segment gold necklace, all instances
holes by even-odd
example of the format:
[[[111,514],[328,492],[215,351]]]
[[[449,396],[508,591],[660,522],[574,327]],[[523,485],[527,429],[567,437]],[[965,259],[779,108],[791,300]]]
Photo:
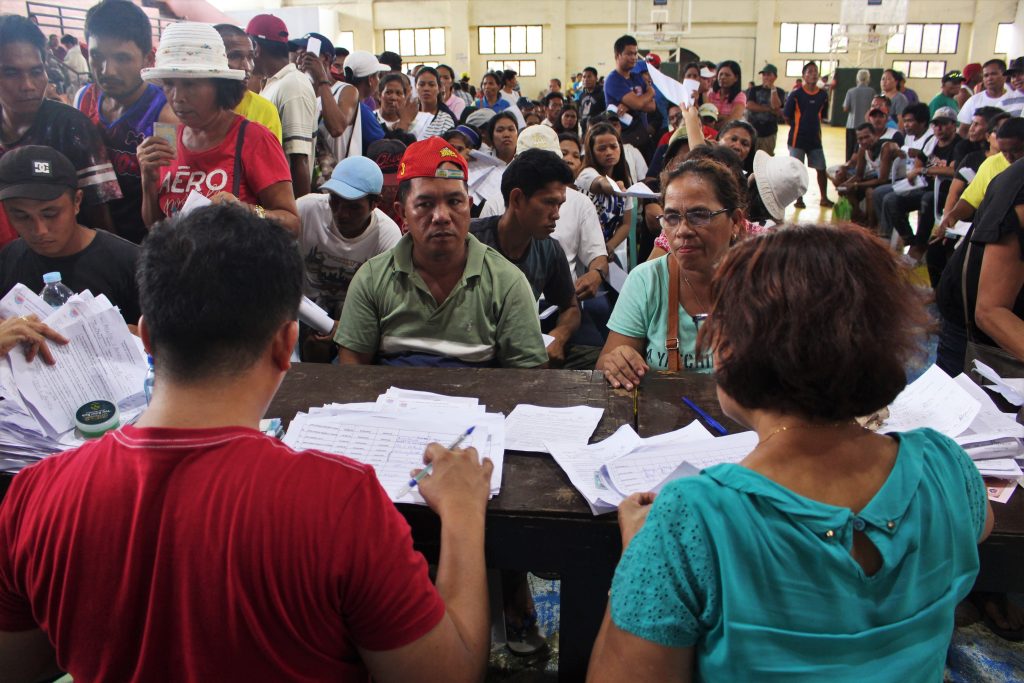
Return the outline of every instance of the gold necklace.
[[[758,442],[758,446],[765,444],[770,439],[777,434],[793,429],[804,429],[814,427],[818,427],[819,425],[800,424],[796,425],[788,425],[777,428],[770,433]],[[848,422],[837,422],[820,426],[834,428],[850,425],[854,423]]]

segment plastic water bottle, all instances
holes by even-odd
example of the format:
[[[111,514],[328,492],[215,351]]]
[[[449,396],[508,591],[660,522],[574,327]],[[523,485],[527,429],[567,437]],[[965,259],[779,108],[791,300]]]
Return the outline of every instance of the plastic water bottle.
[[[147,364],[148,366],[147,373],[144,380],[144,392],[147,405],[150,403],[155,380],[154,362],[151,355],[147,355]]]
[[[44,287],[40,293],[41,298],[54,309],[61,307],[75,293],[62,283],[61,272],[50,272],[43,275]]]

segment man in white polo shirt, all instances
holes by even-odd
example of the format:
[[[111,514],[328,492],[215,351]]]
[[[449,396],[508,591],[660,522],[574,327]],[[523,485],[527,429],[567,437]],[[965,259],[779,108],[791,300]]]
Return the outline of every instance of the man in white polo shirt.
[[[962,138],[966,138],[974,113],[978,108],[986,106],[993,106],[1004,110],[1014,115],[1020,115],[1024,109],[1024,93],[1017,92],[1006,86],[1006,63],[1000,59],[992,59],[984,63],[982,70],[982,79],[985,89],[971,96],[959,111],[958,118],[960,125],[958,133]]]
[[[289,62],[288,30],[282,19],[270,14],[261,14],[252,18],[245,31],[256,41],[259,49],[255,57],[255,72],[266,79],[261,95],[272,102],[278,110],[282,126],[282,140],[284,151],[289,161],[296,199],[310,192],[314,159],[313,138],[317,125],[317,97],[309,78],[298,70],[295,64]]]

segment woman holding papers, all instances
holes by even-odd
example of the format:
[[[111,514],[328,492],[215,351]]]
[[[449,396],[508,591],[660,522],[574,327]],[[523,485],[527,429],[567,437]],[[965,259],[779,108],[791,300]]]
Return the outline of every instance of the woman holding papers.
[[[968,594],[979,569],[977,545],[991,531],[992,517],[983,481],[972,461],[952,440],[926,428],[885,435],[862,429],[854,419],[890,404],[905,387],[905,364],[919,349],[928,319],[923,295],[906,280],[899,263],[884,243],[858,227],[800,226],[744,241],[725,258],[712,285],[710,317],[701,330],[701,344],[714,351],[720,403],[725,414],[755,430],[759,443],[741,463],[713,465],[697,476],[672,481],[658,494],[637,494],[619,507],[624,553],[611,588],[610,606],[591,658],[590,681],[675,681],[936,681],[942,678],[955,607]]]
[[[619,133],[615,127],[607,123],[596,123],[589,127],[584,142],[584,166],[576,178],[576,185],[580,191],[589,196],[597,209],[609,256],[629,235],[632,211],[632,200],[615,194],[617,190],[624,190],[632,185],[634,180],[631,176],[623,151],[623,144]]]
[[[142,141],[137,153],[142,177],[143,219],[147,227],[180,211],[193,191],[205,196],[215,203],[240,204],[259,216],[270,218],[295,235],[299,232],[299,219],[293,191],[290,167],[280,144],[274,134],[260,124],[248,121],[233,111],[245,92],[245,71],[229,68],[222,39],[210,25],[184,22],[169,26],[161,41],[154,67],[142,69],[142,79],[162,85],[171,109],[181,123],[172,136],[153,135]]]
[[[712,372],[713,364],[710,351],[698,352],[696,347],[698,325],[708,313],[711,300],[711,278],[715,268],[729,249],[745,232],[744,198],[734,174],[721,163],[705,159],[686,161],[667,173],[662,195],[663,213],[658,219],[672,249],[666,256],[639,265],[627,277],[608,323],[609,335],[596,365],[613,387],[623,386],[631,390],[650,369],[678,371]]]

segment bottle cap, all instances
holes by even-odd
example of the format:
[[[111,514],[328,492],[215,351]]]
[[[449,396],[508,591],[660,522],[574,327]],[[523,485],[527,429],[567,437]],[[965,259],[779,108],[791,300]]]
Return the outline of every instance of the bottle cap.
[[[97,438],[109,431],[116,429],[120,426],[120,415],[116,404],[106,400],[98,400],[85,403],[75,413],[75,425],[85,438]]]
[[[50,272],[43,275],[43,280],[45,284],[50,284],[62,281],[61,272],[54,272]]]

